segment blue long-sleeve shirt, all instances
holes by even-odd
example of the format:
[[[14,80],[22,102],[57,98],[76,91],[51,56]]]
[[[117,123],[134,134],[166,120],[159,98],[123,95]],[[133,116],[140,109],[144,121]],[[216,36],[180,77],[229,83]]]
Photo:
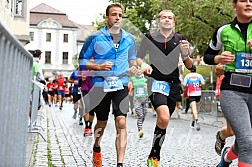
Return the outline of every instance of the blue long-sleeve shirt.
[[[96,71],[96,76],[92,78],[93,86],[97,82],[102,82],[103,78],[97,76],[121,76],[127,73],[129,66],[129,60],[136,60],[136,47],[134,37],[130,34],[125,31],[126,30],[121,29],[122,37],[119,43],[118,49],[115,48],[112,38],[106,26],[98,31],[89,36],[83,46],[80,53],[79,58],[79,65],[80,69],[86,69],[86,65],[90,60],[93,56],[95,64],[101,64],[107,61],[113,62],[113,66],[111,71]],[[123,84],[128,84],[128,77],[124,75],[121,79]]]

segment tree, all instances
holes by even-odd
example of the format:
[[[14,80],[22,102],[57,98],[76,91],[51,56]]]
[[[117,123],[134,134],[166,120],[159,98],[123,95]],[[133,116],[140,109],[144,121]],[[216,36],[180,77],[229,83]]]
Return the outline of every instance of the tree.
[[[170,0],[162,0],[161,6],[165,8],[169,7],[174,13],[177,16],[176,31],[184,35],[192,44],[198,51],[198,54],[203,55],[203,54],[207,47],[214,31],[215,31],[217,27],[223,24],[231,21],[234,16],[234,12],[231,8],[230,0],[211,0],[207,1],[203,0],[191,0],[187,1],[177,0],[176,1]]]
[[[203,0],[189,0],[187,1],[181,0],[121,0],[109,0],[112,2],[120,2],[125,6],[126,10],[125,17],[136,27],[143,33],[148,32],[155,28],[155,24],[157,13],[164,9],[171,9],[176,16],[176,31],[184,35],[189,41],[196,49],[198,51],[195,55],[199,54],[202,55],[207,47],[213,33],[217,27],[223,24],[231,21],[234,16],[234,13],[231,7],[230,0],[211,0],[207,1]]]
[[[105,14],[100,13],[100,17],[98,20],[98,18],[94,21],[92,23],[93,26],[97,27],[98,30],[105,26],[106,24],[105,18]]]
[[[115,1],[122,3],[124,6],[126,11],[124,17],[128,18],[142,33],[146,33],[150,31],[150,30],[153,26],[154,23],[155,25],[156,15],[160,9],[161,1],[159,0],[118,0],[120,1]],[[114,1],[116,0],[111,0],[109,1],[116,2]]]

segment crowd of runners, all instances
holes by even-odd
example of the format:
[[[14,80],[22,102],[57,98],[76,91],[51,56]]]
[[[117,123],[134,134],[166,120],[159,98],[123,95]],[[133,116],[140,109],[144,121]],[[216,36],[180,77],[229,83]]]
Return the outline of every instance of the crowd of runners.
[[[138,48],[133,36],[120,27],[123,17],[124,7],[118,3],[114,3],[106,7],[106,26],[88,36],[80,52],[78,60],[79,66],[68,78],[64,77],[62,73],[48,80],[45,91],[48,98],[47,102],[49,107],[58,106],[61,111],[65,102],[71,101],[73,105],[73,119],[79,118],[79,125],[85,125],[83,135],[94,135],[93,156],[93,164],[97,167],[102,167],[102,149],[100,143],[107,124],[110,111],[113,112],[116,132],[115,144],[117,156],[117,167],[122,167],[127,143],[123,142],[127,139],[126,121],[127,113],[131,111],[132,116],[136,117],[136,123],[139,138],[144,138],[144,122],[148,107],[152,108],[156,115],[156,122],[149,154],[146,158],[148,167],[160,167],[162,159],[160,155],[162,146],[165,139],[171,116],[175,110],[180,118],[182,94],[186,95],[187,108],[186,106],[185,114],[191,106],[192,120],[189,126],[197,131],[201,129],[200,122],[198,118],[197,103],[200,102],[202,89],[205,84],[205,80],[201,74],[197,73],[197,68],[193,63],[191,56],[190,45],[185,36],[174,31],[176,18],[171,10],[162,10],[157,16],[158,30],[145,34]],[[220,161],[217,167],[227,167],[238,157],[238,167],[252,167],[252,88],[251,84],[252,68],[251,62],[252,38],[252,2],[248,0],[232,0],[232,6],[237,15],[233,21],[217,28],[207,49],[204,54],[205,63],[216,66],[216,75],[219,76],[216,97],[220,102],[222,111],[228,124],[217,132],[215,147],[216,153],[221,156]],[[179,71],[178,66],[180,60],[189,71],[182,81],[179,77]],[[234,145],[225,147],[226,138],[235,135]],[[95,118],[96,125],[92,126]]]

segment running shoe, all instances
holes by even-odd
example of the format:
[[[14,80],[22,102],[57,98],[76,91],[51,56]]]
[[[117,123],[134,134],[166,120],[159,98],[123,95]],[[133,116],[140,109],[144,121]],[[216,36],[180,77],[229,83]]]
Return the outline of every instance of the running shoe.
[[[216,152],[220,157],[221,153],[221,152],[224,147],[226,143],[226,141],[221,139],[220,136],[220,131],[218,131],[216,135],[215,150]]]
[[[81,118],[79,121],[79,125],[83,125],[83,122]]]
[[[139,134],[139,138],[142,138],[144,135],[144,131],[142,130],[140,130],[138,134]]]
[[[101,152],[97,152],[93,151],[93,163],[94,167],[102,167],[102,156]]]
[[[200,122],[198,120],[196,123],[196,130],[199,131],[200,129]]]
[[[92,135],[92,129],[90,127],[89,130],[88,134],[91,135]]]
[[[184,110],[183,106],[180,106],[178,107],[180,111],[183,111]]]
[[[229,166],[232,162],[233,161],[229,162],[225,162],[224,158],[226,153],[227,153],[230,147],[225,147],[227,148],[224,148],[221,156],[221,160],[220,163],[215,167],[229,167]]]
[[[84,131],[84,136],[89,135],[93,134],[92,133],[92,130],[89,128],[85,128]]]
[[[151,157],[147,159],[147,166],[150,167],[160,167],[160,162],[157,158],[153,157]]]

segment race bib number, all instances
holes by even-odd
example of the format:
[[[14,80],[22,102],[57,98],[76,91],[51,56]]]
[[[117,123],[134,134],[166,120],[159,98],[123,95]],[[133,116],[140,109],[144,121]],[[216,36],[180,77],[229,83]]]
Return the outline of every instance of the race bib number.
[[[49,88],[49,91],[53,91],[53,89],[51,88]]]
[[[121,81],[118,77],[107,77],[104,81],[104,86],[103,88],[104,92],[111,92],[119,90],[124,89],[123,85]]]
[[[158,81],[154,80],[152,84],[152,92],[155,92],[163,94],[167,96],[169,96],[170,88],[170,86],[168,82],[162,81]]]
[[[239,52],[236,55],[235,70],[236,72],[247,73],[251,73],[252,71],[252,54],[249,53]]]
[[[59,86],[59,90],[63,90],[63,87],[61,86]]]
[[[135,96],[144,96],[145,94],[145,89],[143,88],[136,88],[134,94],[135,92]]]

